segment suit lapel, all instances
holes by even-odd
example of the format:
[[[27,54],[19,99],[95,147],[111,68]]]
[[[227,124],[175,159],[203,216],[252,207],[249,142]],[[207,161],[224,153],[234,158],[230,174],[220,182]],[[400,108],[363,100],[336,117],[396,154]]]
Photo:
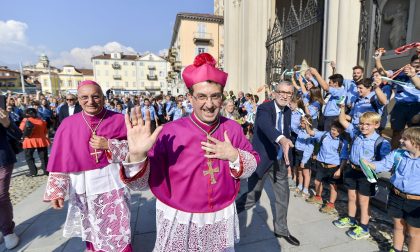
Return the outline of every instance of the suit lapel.
[[[70,115],[69,112],[70,107],[67,105],[66,106],[66,110],[65,108],[64,112],[65,115],[63,116],[68,117]]]
[[[277,126],[276,117],[276,113],[275,102],[273,99],[271,109],[271,114],[272,122],[275,128]]]
[[[284,127],[283,132],[285,136],[290,137],[290,133],[291,117],[291,109],[287,106],[285,107],[284,118]]]

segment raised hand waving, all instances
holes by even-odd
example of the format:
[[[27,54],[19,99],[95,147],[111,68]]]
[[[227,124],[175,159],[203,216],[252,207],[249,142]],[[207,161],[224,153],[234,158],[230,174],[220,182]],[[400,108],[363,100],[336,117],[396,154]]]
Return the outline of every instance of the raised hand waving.
[[[147,153],[152,147],[156,141],[157,137],[162,129],[162,126],[157,127],[153,134],[151,131],[151,125],[150,112],[146,109],[145,118],[143,118],[140,108],[137,106],[132,109],[130,115],[127,113],[125,116],[125,121],[127,129],[127,137],[129,149],[130,156],[129,157],[129,162],[137,162],[143,160],[147,155]]]

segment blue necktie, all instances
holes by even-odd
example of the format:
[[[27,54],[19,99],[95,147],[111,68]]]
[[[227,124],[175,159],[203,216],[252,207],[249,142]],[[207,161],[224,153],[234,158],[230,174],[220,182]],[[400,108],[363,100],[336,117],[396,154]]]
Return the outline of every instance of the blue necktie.
[[[282,134],[283,134],[282,127],[283,129],[282,124],[282,113],[284,112],[280,111],[278,113],[277,130]],[[277,160],[281,160],[283,157],[283,153],[282,148],[280,145],[278,151],[277,156]]]

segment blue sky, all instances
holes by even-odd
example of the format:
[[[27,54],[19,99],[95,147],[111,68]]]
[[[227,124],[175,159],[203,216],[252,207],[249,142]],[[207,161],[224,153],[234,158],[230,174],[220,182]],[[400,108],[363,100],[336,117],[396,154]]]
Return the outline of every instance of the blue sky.
[[[105,50],[119,50],[127,52],[144,52],[149,51],[157,53],[169,46],[176,15],[178,12],[213,13],[213,0],[154,0],[150,1],[142,0],[84,0],[62,1],[42,0],[38,1],[26,0],[15,0],[11,1],[2,1],[0,16],[0,64],[14,65],[21,61],[25,64],[36,63],[39,54],[45,53],[49,56],[51,63],[56,65],[73,64],[80,67],[88,67],[88,61],[86,57],[90,54]]]

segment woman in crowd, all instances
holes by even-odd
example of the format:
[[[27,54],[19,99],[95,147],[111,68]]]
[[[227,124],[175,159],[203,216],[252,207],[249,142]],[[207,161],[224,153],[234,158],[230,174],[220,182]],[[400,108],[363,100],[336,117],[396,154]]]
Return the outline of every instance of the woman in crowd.
[[[30,177],[34,177],[38,175],[38,170],[35,165],[35,161],[33,155],[36,149],[37,150],[41,163],[41,168],[44,172],[43,175],[47,175],[48,173],[46,169],[48,162],[48,147],[50,143],[48,136],[47,122],[38,117],[36,109],[32,108],[28,108],[25,112],[26,119],[22,121],[19,128],[20,128],[24,135],[23,147],[25,154],[25,158],[29,168],[29,172],[26,176]]]
[[[228,99],[224,101],[223,108],[221,111],[221,115],[229,119],[231,119],[237,121],[239,120],[240,116],[236,108],[235,107],[234,102],[232,99]]]

